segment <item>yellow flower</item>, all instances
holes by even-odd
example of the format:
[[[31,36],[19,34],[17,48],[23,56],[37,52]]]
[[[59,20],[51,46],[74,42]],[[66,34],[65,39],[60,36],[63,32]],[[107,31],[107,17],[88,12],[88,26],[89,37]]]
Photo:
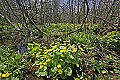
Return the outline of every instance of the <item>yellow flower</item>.
[[[56,52],[58,50],[53,50],[53,52]]]
[[[70,48],[75,48],[72,46],[70,46]]]
[[[61,54],[63,52],[66,52],[66,50],[60,50]]]
[[[42,52],[38,52],[36,55],[40,54]]]
[[[62,69],[58,69],[59,74],[62,74]]]
[[[35,53],[30,54],[32,55],[33,58],[35,54]]]
[[[43,65],[46,65],[48,63],[44,62]]]
[[[45,51],[44,54],[47,54],[48,52],[49,51]]]
[[[79,45],[78,48],[82,51],[84,51],[83,48],[82,49]]]
[[[50,52],[54,49],[49,49],[46,51]]]
[[[52,48],[52,45],[56,44],[54,43],[56,42],[52,42],[50,45]]]
[[[51,59],[48,58],[46,61],[47,62],[49,62]]]
[[[45,58],[48,59],[48,55],[46,55]]]
[[[42,69],[43,67],[43,65],[40,65],[39,69]]]
[[[60,44],[60,42],[56,42],[55,44]]]
[[[35,63],[31,66],[35,66],[36,64]]]
[[[66,50],[68,48],[65,47],[62,49]]]
[[[71,46],[70,42],[68,45],[69,46]]]
[[[39,65],[40,63],[40,65],[44,63],[40,62]]]
[[[59,64],[58,63],[57,68],[61,68],[61,65]]]
[[[63,47],[61,51],[60,49],[60,52],[68,52],[69,50],[68,51],[66,47]]]
[[[52,46],[53,51],[57,46]]]
[[[69,47],[71,48],[73,52],[76,52],[77,50],[74,46],[73,44],[72,46]]]
[[[70,50],[66,50],[64,49],[59,51],[62,53],[63,52],[68,52]]]
[[[73,48],[73,52],[76,52],[78,50],[74,49]]]
[[[8,72],[4,74],[1,74],[1,77],[8,77],[13,73],[8,73]]]
[[[64,46],[67,44],[64,43],[60,45]]]

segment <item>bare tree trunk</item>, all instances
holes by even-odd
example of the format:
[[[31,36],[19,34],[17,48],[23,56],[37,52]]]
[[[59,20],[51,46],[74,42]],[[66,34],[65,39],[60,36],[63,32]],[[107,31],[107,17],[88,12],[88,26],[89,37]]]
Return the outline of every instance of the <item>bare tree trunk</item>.
[[[83,0],[83,15],[82,20],[84,20],[85,14],[85,9],[86,11],[85,4],[85,0]]]
[[[96,4],[96,0],[93,0],[93,15],[97,15],[96,14],[96,8],[95,10]],[[96,24],[96,18],[93,16],[93,24]]]
[[[40,24],[43,24],[43,0],[41,0],[41,8],[40,12],[41,10],[40,15],[41,20]]]
[[[80,17],[80,3],[79,5],[80,1],[81,0],[78,0],[78,6],[77,7],[78,11],[77,9],[78,20],[78,24],[82,23],[81,22]]]
[[[58,0],[53,0],[54,2],[54,7],[53,11],[54,15],[54,23],[58,23],[59,18],[58,15]]]
[[[71,23],[74,23],[74,11],[73,0],[72,0],[71,5],[72,10],[71,17]]]
[[[69,21],[71,24],[71,12],[72,14],[71,9],[71,0],[68,1],[69,7]]]
[[[118,13],[118,27],[120,30],[120,13]],[[119,10],[118,12],[120,12]]]

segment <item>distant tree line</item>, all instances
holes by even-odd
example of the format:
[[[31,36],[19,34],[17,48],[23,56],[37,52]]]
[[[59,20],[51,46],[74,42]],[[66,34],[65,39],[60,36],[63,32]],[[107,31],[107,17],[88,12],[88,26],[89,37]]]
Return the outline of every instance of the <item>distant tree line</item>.
[[[38,25],[39,24],[54,23],[69,23],[78,24],[87,23],[94,24],[98,24],[102,26],[104,24],[108,24],[113,25],[117,24],[120,25],[120,1],[118,0],[0,0],[0,24],[3,24],[4,22],[8,22],[13,26],[15,27],[14,23],[21,23],[26,30],[30,29],[30,27],[36,30],[37,31],[42,32],[42,30],[39,30]]]

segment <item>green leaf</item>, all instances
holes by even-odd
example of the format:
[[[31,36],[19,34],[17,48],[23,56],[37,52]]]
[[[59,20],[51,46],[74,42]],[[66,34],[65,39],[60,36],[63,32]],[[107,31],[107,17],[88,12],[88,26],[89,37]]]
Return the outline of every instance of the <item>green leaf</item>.
[[[41,49],[39,47],[35,46],[31,51],[31,53],[37,52]]]
[[[106,70],[102,70],[103,75],[104,74],[108,72]]]
[[[52,72],[52,70],[49,70],[49,76],[53,76],[57,73],[56,72]]]
[[[79,64],[76,64],[77,67],[79,67]]]
[[[11,80],[19,80],[19,78],[11,77]]]
[[[41,62],[39,61],[35,61],[35,62],[36,65],[41,65],[39,63]]]
[[[64,71],[66,75],[71,76],[72,74],[72,69],[70,67],[66,67],[68,68]]]
[[[116,73],[120,73],[120,71],[118,69],[114,69],[115,74]]]
[[[55,54],[60,55],[64,53],[58,52]]]
[[[33,48],[33,44],[32,43],[28,43],[28,49],[32,49]]]
[[[95,77],[95,80],[99,80],[97,75],[95,74],[94,73]]]
[[[52,73],[53,72],[57,72],[58,68],[57,70],[57,67],[53,67],[55,68],[51,68]]]
[[[35,46],[40,47],[40,44],[39,44],[35,42],[33,42]]]
[[[75,78],[74,80],[81,80],[79,78]]]
[[[61,74],[60,76],[63,80],[67,78],[68,77],[64,74]]]
[[[74,59],[74,56],[70,55],[70,58],[73,59]]]
[[[111,71],[109,72],[113,74],[115,72]]]
[[[47,70],[47,66],[44,66],[44,71]]]
[[[85,77],[81,76],[80,79],[81,80]]]
[[[38,72],[37,75],[38,77],[43,76],[47,76],[47,72],[45,71],[43,72]]]
[[[21,59],[21,54],[19,52],[16,56],[16,59]]]

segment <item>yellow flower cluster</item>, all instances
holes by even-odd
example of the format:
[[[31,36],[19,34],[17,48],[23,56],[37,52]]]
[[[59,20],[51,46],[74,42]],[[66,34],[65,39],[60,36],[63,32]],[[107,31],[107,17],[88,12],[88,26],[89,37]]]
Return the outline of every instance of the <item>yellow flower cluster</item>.
[[[57,65],[58,71],[58,73],[61,74],[63,73],[62,68],[60,64]]]
[[[39,52],[35,55],[41,54],[41,52]]]
[[[53,51],[57,46],[56,45],[54,46],[51,45],[52,48],[47,50],[45,50],[44,54],[46,54]]]
[[[59,74],[60,74],[64,73],[62,71],[62,69],[58,69]]]
[[[63,49],[59,51],[62,53],[63,52],[68,52],[68,50]]]
[[[0,74],[0,77],[6,78],[4,77],[8,77],[13,73],[8,73],[8,72],[4,74]]]
[[[43,65],[40,65],[39,69],[42,69],[43,67]]]
[[[46,63],[48,62],[52,59],[48,58],[45,62],[41,62],[39,63],[40,65],[39,69],[41,69],[48,64]]]
[[[52,59],[49,58],[45,61],[48,62]]]
[[[57,68],[62,68],[60,64],[59,65],[58,63]]]
[[[74,45],[70,46],[70,47],[74,53],[75,52],[77,51],[77,50]]]
[[[68,48],[64,47],[61,51],[60,49],[60,52],[68,52],[70,51],[66,49]]]
[[[45,50],[44,54],[46,54],[52,51],[54,49],[47,49],[49,50]]]
[[[43,63],[41,62],[39,63],[40,65],[39,69],[42,69],[43,67]]]
[[[53,42],[49,45],[51,46],[55,44],[55,42]]]

